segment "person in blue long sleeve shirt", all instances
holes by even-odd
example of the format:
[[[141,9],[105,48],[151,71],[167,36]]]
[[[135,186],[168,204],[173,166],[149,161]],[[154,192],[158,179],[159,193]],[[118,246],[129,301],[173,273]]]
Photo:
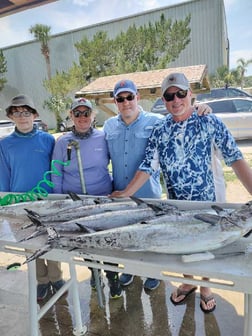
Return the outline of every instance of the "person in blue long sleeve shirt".
[[[31,98],[25,95],[18,95],[12,99],[10,104],[6,109],[7,116],[16,124],[14,132],[0,141],[0,191],[9,192],[27,192],[32,190],[43,178],[44,173],[50,170],[51,158],[55,141],[53,136],[49,133],[38,130],[33,124],[34,119],[38,117],[38,113]],[[43,259],[36,259],[37,293],[37,300],[41,301],[46,298],[49,290],[57,291],[63,286],[64,282],[62,278],[61,263]],[[53,191],[44,183],[40,185],[49,192]]]

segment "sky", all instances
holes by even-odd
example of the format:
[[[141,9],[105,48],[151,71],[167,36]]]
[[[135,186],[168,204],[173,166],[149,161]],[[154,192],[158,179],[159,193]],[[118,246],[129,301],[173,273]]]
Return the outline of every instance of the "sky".
[[[38,23],[50,26],[52,35],[86,26],[103,22],[153,9],[185,2],[187,0],[88,0],[59,0],[49,4],[0,18],[0,48],[11,46],[20,43],[33,40],[33,36],[29,32],[29,28]],[[251,27],[252,11],[252,0],[224,0],[229,41],[230,41],[230,69],[236,68],[238,59],[243,58],[246,60],[252,59],[252,31]],[[252,75],[252,65],[250,65],[245,76]]]

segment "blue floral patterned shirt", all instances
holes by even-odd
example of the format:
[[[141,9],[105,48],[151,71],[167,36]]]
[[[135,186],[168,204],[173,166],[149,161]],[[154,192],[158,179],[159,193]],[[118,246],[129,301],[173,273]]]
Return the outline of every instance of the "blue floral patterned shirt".
[[[190,118],[181,122],[175,122],[170,114],[164,120],[159,122],[154,129],[150,137],[146,150],[146,155],[139,168],[139,170],[147,172],[151,175],[154,171],[152,164],[153,157],[158,154],[160,164],[166,184],[168,195],[170,199],[209,201],[216,201],[213,173],[212,169],[213,147],[214,144],[220,151],[227,166],[230,166],[234,162],[243,158],[242,154],[231,134],[221,120],[213,114],[209,114],[205,116],[200,116],[194,111]]]

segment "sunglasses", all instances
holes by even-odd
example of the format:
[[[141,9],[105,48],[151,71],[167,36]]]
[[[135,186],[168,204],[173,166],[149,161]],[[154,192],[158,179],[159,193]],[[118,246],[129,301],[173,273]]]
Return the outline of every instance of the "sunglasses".
[[[81,111],[79,110],[74,110],[73,113],[74,117],[78,118],[79,117],[81,116],[88,117],[91,115],[92,111],[90,110]]]
[[[115,98],[118,103],[122,103],[126,100],[129,101],[133,101],[135,97],[135,95],[131,94],[125,97],[119,96]]]
[[[175,100],[174,99],[175,95],[177,96],[175,97],[182,99],[186,97],[188,92],[188,90],[179,90],[179,91],[172,93],[165,92],[163,95],[164,98],[167,102]]]
[[[26,117],[30,117],[32,113],[33,112],[26,110],[28,111],[15,111],[11,113],[12,115],[13,116],[17,118],[22,116]]]

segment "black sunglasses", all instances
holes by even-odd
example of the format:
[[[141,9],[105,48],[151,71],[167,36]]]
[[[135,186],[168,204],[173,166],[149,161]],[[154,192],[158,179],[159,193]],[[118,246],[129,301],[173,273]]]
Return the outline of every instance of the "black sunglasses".
[[[174,99],[175,95],[177,96],[175,97],[182,99],[186,97],[188,92],[188,90],[179,90],[179,91],[172,93],[165,92],[163,95],[164,98],[167,102],[175,100]]]
[[[119,96],[115,98],[118,103],[121,103],[125,101],[125,100],[130,101],[134,100],[135,96],[136,95],[131,94],[125,97]]]
[[[74,110],[73,113],[74,117],[78,118],[78,117],[82,116],[89,117],[91,115],[92,111],[90,110],[81,111],[79,110]]]

